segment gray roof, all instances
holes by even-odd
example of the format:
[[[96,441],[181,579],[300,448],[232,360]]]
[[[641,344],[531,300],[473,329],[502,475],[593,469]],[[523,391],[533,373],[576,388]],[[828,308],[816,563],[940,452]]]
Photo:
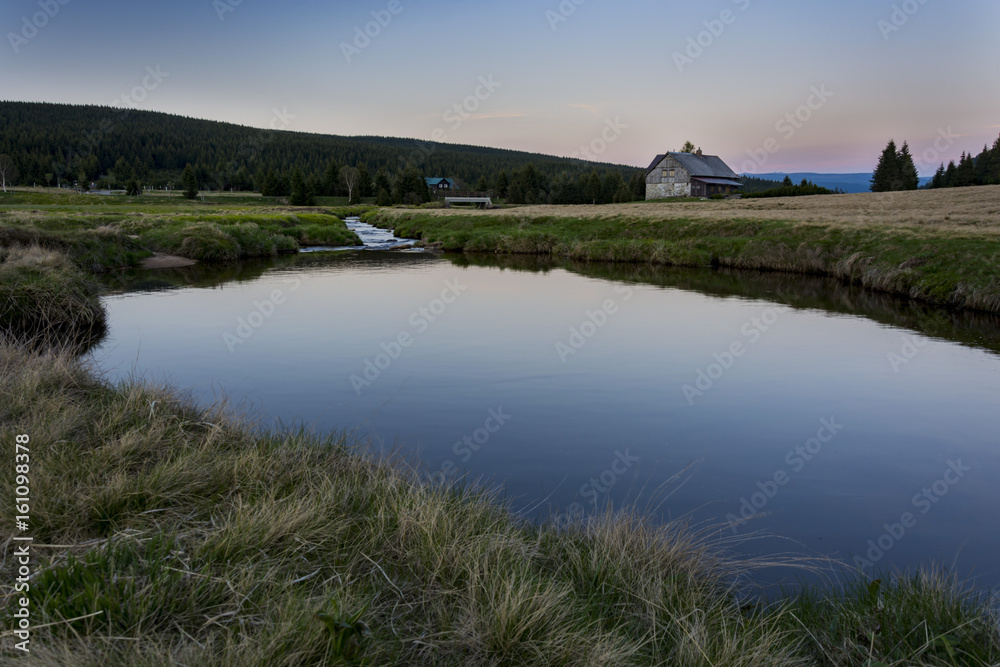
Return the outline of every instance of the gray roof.
[[[646,171],[647,175],[665,158],[669,155],[677,160],[685,170],[689,172],[691,176],[727,179],[736,179],[740,177],[717,156],[701,155],[686,153],[671,152],[666,154],[658,155]]]

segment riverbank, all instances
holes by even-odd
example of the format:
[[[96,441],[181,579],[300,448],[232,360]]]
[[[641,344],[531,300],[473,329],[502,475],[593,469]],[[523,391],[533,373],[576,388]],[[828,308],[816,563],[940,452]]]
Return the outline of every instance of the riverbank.
[[[150,250],[141,227],[148,212],[82,223],[69,211],[65,221],[48,212],[24,211],[0,218],[4,249],[0,287],[25,296],[25,313],[66,300],[29,347],[8,340],[0,344],[0,437],[11,444],[19,434],[29,435],[30,533],[34,539],[29,592],[33,664],[206,664],[231,665],[367,664],[846,665],[991,665],[1000,660],[1000,630],[987,598],[968,593],[953,578],[931,573],[874,582],[858,576],[831,590],[790,593],[749,605],[757,562],[731,560],[682,524],[654,525],[633,515],[605,515],[563,530],[521,522],[495,495],[419,485],[419,471],[366,456],[361,445],[342,436],[264,432],[258,422],[223,406],[199,408],[175,390],[138,383],[109,386],[73,354],[79,350],[56,324],[104,316],[87,274],[136,264]],[[15,660],[16,560],[2,560],[4,659]],[[214,220],[216,228],[241,224]],[[39,282],[46,292],[27,291]]]
[[[681,524],[653,526],[632,515],[605,516],[563,530],[521,522],[494,496],[460,489],[420,486],[417,474],[399,463],[372,460],[344,436],[262,432],[254,421],[225,408],[199,409],[173,390],[136,383],[109,386],[70,353],[34,352],[5,343],[0,348],[1,429],[7,442],[22,433],[30,436],[31,532],[35,547],[31,583],[31,652],[36,664],[178,664],[299,665],[365,657],[373,664],[637,664],[745,665],[942,664],[991,665],[1000,658],[1000,630],[985,598],[969,595],[946,576],[926,575],[878,583],[857,579],[842,589],[787,595],[762,604],[746,604],[756,563],[730,561]],[[14,559],[4,560],[5,632],[12,630]],[[17,655],[8,640],[2,655]]]
[[[333,211],[322,210],[288,211],[259,208],[200,207],[177,202],[165,205],[133,200],[110,206],[42,205],[37,208],[0,206],[0,331],[19,339],[35,338],[52,327],[61,341],[73,340],[84,347],[103,333],[104,314],[99,302],[100,290],[94,277],[137,267],[166,268],[191,265],[198,262],[230,263],[249,258],[266,258],[312,246],[362,246],[362,240],[339,218],[369,210],[363,207]],[[55,201],[66,202],[53,195],[44,195]],[[0,198],[0,205],[14,198]]]
[[[583,261],[644,263],[696,267],[721,267],[827,275],[863,287],[945,307],[1000,313],[1000,186],[939,191],[806,197],[789,200],[761,200],[679,203],[652,202],[603,206],[537,206],[489,211],[379,209],[365,214],[365,221],[394,229],[396,233],[451,252],[552,255]]]

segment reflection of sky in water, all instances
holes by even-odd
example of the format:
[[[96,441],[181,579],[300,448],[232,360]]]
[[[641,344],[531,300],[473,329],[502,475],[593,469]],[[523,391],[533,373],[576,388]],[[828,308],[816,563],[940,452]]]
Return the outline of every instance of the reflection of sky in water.
[[[543,274],[460,266],[431,257],[357,253],[317,260],[307,272],[273,271],[249,282],[108,298],[112,337],[94,356],[112,378],[137,372],[151,379],[165,379],[207,401],[224,393],[286,423],[301,420],[317,429],[355,428],[381,446],[419,455],[432,472],[453,464],[464,473],[501,482],[516,508],[542,507],[560,514],[577,503],[590,511],[592,501],[634,502],[673,517],[690,515],[695,522],[722,523],[779,471],[788,479],[740,534],[759,529],[794,541],[766,539],[741,546],[746,553],[792,551],[851,558],[908,510],[918,520],[879,565],[957,561],[962,574],[1000,582],[993,555],[1000,550],[996,403],[1000,361],[995,354],[921,336],[918,354],[895,372],[887,355],[901,352],[907,332],[861,318],[668,288],[610,282],[556,270]],[[972,468],[924,515],[912,499],[943,476],[951,459]],[[696,381],[736,341],[746,349],[692,405],[681,388]],[[350,377],[364,378],[367,360],[384,366],[383,348],[406,332],[413,339],[384,370],[357,394]],[[583,329],[589,312],[605,324],[563,363],[556,343],[572,348],[571,327]],[[808,461],[794,451],[816,435],[824,418],[844,427]],[[283,300],[246,341],[234,344],[239,318],[249,321],[257,307],[266,312],[276,289]],[[485,431],[492,408],[511,416],[494,434]],[[661,485],[692,462],[696,462],[686,483]],[[778,317],[772,326],[754,324],[770,307]],[[596,493],[609,480],[615,482],[609,493]],[[610,300],[613,314],[596,315]]]

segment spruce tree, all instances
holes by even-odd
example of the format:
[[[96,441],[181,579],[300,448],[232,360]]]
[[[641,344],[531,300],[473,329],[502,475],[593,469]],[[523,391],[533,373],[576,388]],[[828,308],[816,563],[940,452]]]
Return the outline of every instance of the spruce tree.
[[[388,203],[381,203],[377,205],[391,205],[392,201],[391,200],[392,184],[384,168],[379,169],[374,180],[374,189],[377,197],[381,198],[382,190],[389,195],[389,199]]]
[[[900,187],[893,189],[906,190],[916,190],[919,186],[919,176],[907,143],[905,140],[903,146],[898,156],[899,176]]]
[[[901,181],[901,172],[899,164],[899,154],[894,140],[890,140],[883,152],[871,180],[871,192],[886,192],[894,190],[894,183]]]
[[[182,177],[182,182],[184,189],[184,197],[193,200],[198,196],[198,184],[193,167],[188,163],[185,168]]]
[[[945,187],[945,176],[946,172],[945,167],[943,163],[941,163],[932,180],[930,184],[930,188],[941,188]]]
[[[498,177],[497,177],[495,189],[498,197],[503,198],[507,197],[509,186],[509,180],[506,171],[501,171]]]
[[[291,182],[291,192],[290,203],[294,206],[311,206],[313,203],[309,195],[301,169],[296,167],[292,173]]]
[[[127,196],[133,196],[137,197],[141,195],[141,187],[134,172],[128,178],[125,189]]]

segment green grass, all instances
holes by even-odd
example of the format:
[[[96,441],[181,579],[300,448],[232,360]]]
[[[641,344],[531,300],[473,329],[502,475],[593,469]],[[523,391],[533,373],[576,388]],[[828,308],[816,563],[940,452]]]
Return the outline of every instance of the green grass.
[[[22,334],[0,341],[0,440],[30,433],[33,560],[31,665],[298,665],[302,664],[551,665],[992,665],[1000,661],[1000,628],[987,600],[963,590],[953,579],[933,572],[876,583],[858,576],[831,590],[811,589],[746,606],[756,562],[730,560],[680,523],[656,524],[635,514],[608,514],[563,529],[520,521],[493,494],[460,487],[424,487],[418,470],[367,456],[345,436],[269,431],[223,406],[201,409],[174,390],[133,382],[109,386],[78,359],[74,326],[86,331],[102,328],[104,313],[86,273],[133,265],[150,251],[174,251],[220,261],[281,251],[280,243],[334,242],[347,228],[328,212],[188,206],[144,209],[4,208],[0,199],[0,294],[5,295],[0,318],[9,334],[42,332],[26,345]],[[453,220],[428,229],[416,217],[396,232],[439,234],[445,247],[666,263],[665,259],[713,262],[720,247],[739,256],[753,243],[774,242],[771,223],[699,223],[700,236],[687,223],[617,229],[609,221],[519,220],[482,227]],[[0,559],[0,629],[12,631],[16,559]],[[9,634],[0,650],[0,661],[20,660]],[[810,240],[791,252],[791,259],[816,256]]]
[[[33,629],[31,665],[299,665],[303,664],[528,665],[991,665],[1000,659],[1000,631],[986,604],[942,577],[905,578],[872,587],[860,578],[843,589],[790,595],[749,607],[732,582],[752,576],[754,563],[728,561],[680,523],[655,525],[631,514],[607,515],[562,530],[519,521],[492,495],[466,489],[422,486],[415,470],[362,455],[344,436],[317,436],[299,431],[271,433],[221,407],[202,411],[169,389],[131,382],[113,386],[102,382],[70,355],[0,344],[0,438],[11,443],[19,432],[31,435],[32,533],[37,547],[30,593]],[[15,580],[15,559],[5,559],[0,567],[5,594]],[[0,627],[12,629],[12,596],[4,595]],[[9,637],[0,650],[3,660],[18,659]]]
[[[232,202],[239,198],[227,196],[227,206],[210,205],[162,196],[150,196],[137,199],[78,195],[69,193],[21,192],[0,197],[0,311],[0,331],[21,339],[32,338],[41,344],[56,344],[70,340],[82,345],[104,331],[104,315],[92,277],[135,268],[154,253],[172,254],[208,263],[229,263],[248,258],[268,258],[280,253],[293,253],[303,246],[355,246],[363,244],[337,215],[321,209],[275,209],[262,206],[248,208]],[[369,210],[363,207],[339,211],[342,215]]]
[[[366,221],[394,229],[397,236],[417,238],[446,251],[507,254],[549,254],[582,261],[625,262],[698,267],[729,267],[754,270],[784,271],[827,275],[874,290],[896,294],[938,305],[1000,312],[1000,240],[970,231],[889,227],[876,224],[849,225],[732,219],[728,220],[681,219],[665,220],[619,218],[585,219],[566,217],[487,216],[454,214],[446,216],[396,211],[376,211],[365,215]]]
[[[150,209],[116,211],[104,207],[87,211],[69,209],[0,211],[0,242],[3,246],[36,245],[66,253],[84,271],[99,273],[134,266],[156,251],[206,262],[229,262],[244,258],[269,257],[281,252],[295,252],[299,247],[321,245],[352,246],[361,245],[361,241],[337,216],[318,210],[297,212],[249,210],[169,211]]]
[[[81,271],[62,253],[43,249],[37,246],[16,246],[0,248],[0,334],[30,344],[44,344],[49,341],[57,341],[61,344],[86,347],[103,336],[106,331],[106,315],[97,297],[98,289],[91,279]]]

